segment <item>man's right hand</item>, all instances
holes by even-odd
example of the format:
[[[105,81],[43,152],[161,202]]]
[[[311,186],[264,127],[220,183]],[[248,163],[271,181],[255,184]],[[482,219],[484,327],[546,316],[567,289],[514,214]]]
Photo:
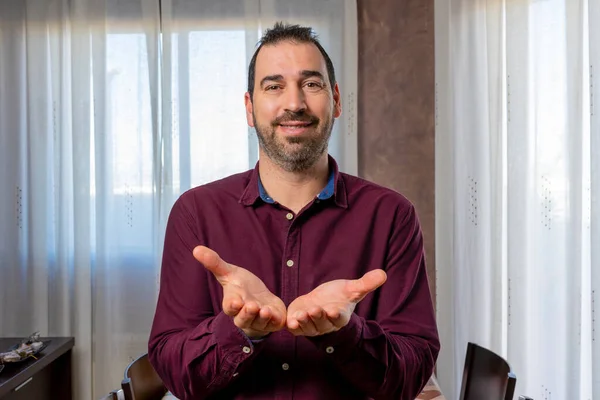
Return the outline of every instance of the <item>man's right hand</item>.
[[[235,325],[244,331],[247,336],[253,339],[263,337],[269,333],[281,330],[286,324],[286,308],[282,300],[270,292],[261,279],[246,269],[227,263],[214,251],[204,246],[196,246],[193,251],[194,257],[207,269],[214,275],[223,288],[223,301],[222,305],[224,313],[232,317]]]

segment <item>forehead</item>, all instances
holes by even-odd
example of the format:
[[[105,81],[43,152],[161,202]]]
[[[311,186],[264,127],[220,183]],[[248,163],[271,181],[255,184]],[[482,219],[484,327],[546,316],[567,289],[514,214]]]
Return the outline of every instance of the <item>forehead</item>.
[[[302,70],[309,70],[318,71],[322,73],[324,77],[328,79],[326,64],[323,56],[317,47],[311,43],[296,43],[289,41],[285,41],[272,45],[266,45],[261,48],[256,59],[256,78],[259,82],[264,76],[275,75],[281,75],[285,78],[290,77],[299,77]]]

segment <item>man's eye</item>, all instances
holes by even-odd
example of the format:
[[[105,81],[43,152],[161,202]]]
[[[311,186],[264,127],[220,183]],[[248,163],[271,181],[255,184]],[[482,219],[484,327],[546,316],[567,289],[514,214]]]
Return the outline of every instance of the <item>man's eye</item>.
[[[311,81],[306,83],[305,86],[311,89],[319,89],[323,87],[323,85],[322,84],[317,82]]]
[[[278,90],[281,87],[278,85],[270,85],[266,87],[265,90],[270,91]]]

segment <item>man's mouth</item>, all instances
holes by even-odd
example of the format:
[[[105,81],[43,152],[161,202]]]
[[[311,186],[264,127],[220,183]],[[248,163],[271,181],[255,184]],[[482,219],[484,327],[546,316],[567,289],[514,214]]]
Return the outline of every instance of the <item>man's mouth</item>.
[[[309,126],[312,125],[312,122],[304,121],[288,121],[278,124],[281,126],[288,128],[304,128]]]
[[[280,129],[283,134],[295,136],[296,135],[301,135],[307,132],[313,126],[315,122],[309,121],[285,121],[278,124]]]

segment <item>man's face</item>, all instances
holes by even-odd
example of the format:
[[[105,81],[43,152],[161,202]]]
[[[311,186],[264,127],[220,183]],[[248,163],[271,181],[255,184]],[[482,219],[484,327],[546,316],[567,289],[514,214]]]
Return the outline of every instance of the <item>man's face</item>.
[[[247,123],[256,129],[262,152],[276,164],[287,171],[294,172],[306,171],[326,152],[334,121],[342,113],[338,86],[330,87],[325,60],[315,45],[285,41],[274,45],[263,46],[259,52],[256,61],[254,91],[252,100],[248,92],[245,96]]]

